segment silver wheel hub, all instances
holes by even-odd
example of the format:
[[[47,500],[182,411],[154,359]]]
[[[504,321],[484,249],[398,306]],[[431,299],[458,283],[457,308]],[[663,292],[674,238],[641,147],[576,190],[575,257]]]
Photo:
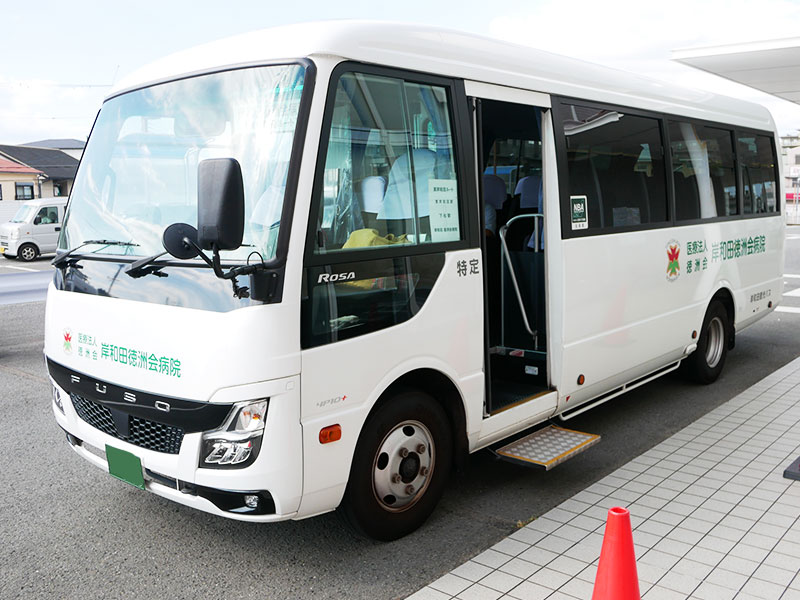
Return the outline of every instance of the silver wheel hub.
[[[435,452],[432,435],[425,425],[417,421],[409,420],[399,424],[389,432],[379,446],[373,464],[373,491],[376,498],[383,508],[392,512],[400,512],[413,506],[424,494],[429,484],[435,463]]]
[[[715,368],[723,355],[725,334],[724,333],[724,325],[722,321],[719,317],[714,317],[709,323],[706,332],[707,339],[706,352],[706,362],[709,368]]]
[[[35,252],[32,248],[28,247],[24,247],[26,248],[23,248],[21,254],[23,259],[28,260],[32,260],[35,256]]]

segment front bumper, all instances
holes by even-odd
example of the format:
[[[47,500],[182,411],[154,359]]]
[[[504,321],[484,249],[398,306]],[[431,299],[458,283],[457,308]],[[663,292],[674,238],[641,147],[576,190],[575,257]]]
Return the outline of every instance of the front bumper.
[[[0,254],[6,254],[10,256],[16,256],[18,251],[19,244],[19,240],[13,240],[5,238],[0,238]]]
[[[64,382],[63,377],[53,378],[51,369],[51,382],[60,399],[61,409],[53,402],[54,415],[58,424],[66,433],[70,445],[77,454],[108,473],[109,467],[105,450],[107,446],[128,452],[141,460],[145,489],[160,496],[205,512],[233,519],[260,522],[290,519],[296,515],[302,490],[302,440],[299,409],[299,377],[289,377],[260,384],[259,394],[270,399],[260,451],[254,462],[245,468],[198,468],[203,431],[184,432],[177,448],[151,443],[152,450],[141,445],[150,443],[136,438],[120,439],[112,428],[100,429],[102,423],[89,419],[76,398],[76,389],[70,389],[72,381]],[[255,510],[243,506],[243,495],[257,495],[262,499]],[[91,385],[110,386],[95,379],[91,379]],[[240,400],[253,400],[249,397]]]

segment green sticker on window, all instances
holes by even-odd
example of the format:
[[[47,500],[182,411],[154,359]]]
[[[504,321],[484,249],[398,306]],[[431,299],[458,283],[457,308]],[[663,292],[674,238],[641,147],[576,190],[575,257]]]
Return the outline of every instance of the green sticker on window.
[[[587,202],[587,196],[583,195],[577,196],[570,196],[571,210],[571,226],[572,230],[577,230],[588,229],[588,217],[586,208]]]

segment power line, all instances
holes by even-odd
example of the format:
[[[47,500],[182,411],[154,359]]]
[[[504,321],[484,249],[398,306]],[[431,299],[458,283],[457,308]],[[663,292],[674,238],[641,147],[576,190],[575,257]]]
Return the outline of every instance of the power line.
[[[90,120],[94,118],[95,114],[88,114],[85,116],[47,116],[23,115],[8,113],[4,114],[0,113],[0,118],[5,118],[19,120]]]
[[[27,81],[19,81],[15,82],[6,81],[0,82],[0,86],[11,87],[52,87],[75,88],[110,88],[114,84],[83,84],[61,83],[49,82]]]

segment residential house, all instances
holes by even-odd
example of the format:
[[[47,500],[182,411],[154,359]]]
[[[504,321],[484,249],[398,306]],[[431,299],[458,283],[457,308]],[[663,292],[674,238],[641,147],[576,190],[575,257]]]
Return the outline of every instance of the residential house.
[[[40,179],[44,179],[44,174],[40,171],[7,159],[0,157],[0,223],[8,221],[17,211],[20,205],[14,200],[24,200],[34,198],[38,189]]]
[[[20,144],[21,146],[43,148],[56,149],[60,150],[78,160],[80,160],[86,143],[76,139],[49,139]]]
[[[56,149],[25,146],[0,145],[0,158],[5,158],[39,171],[44,175],[40,178],[35,193],[35,197],[68,196],[71,190],[79,160],[61,150]]]

